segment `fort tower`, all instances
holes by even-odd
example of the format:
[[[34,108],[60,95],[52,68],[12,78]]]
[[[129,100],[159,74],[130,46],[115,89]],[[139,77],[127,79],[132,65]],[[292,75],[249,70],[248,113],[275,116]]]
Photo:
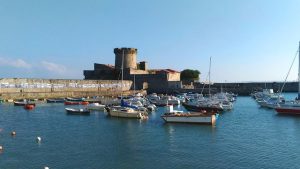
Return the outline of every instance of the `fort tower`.
[[[129,68],[137,69],[137,61],[136,63],[137,49],[135,48],[116,48],[114,49],[115,57],[115,68],[117,69],[121,69],[122,67],[122,62],[123,52],[124,54],[124,62],[123,60],[124,67],[123,67],[124,69]]]

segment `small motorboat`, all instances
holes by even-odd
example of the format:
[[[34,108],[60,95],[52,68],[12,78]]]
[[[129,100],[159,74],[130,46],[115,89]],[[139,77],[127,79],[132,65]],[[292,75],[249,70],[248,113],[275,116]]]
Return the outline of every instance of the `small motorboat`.
[[[74,102],[78,101],[76,102],[83,101],[85,100],[85,98],[73,98],[67,97],[66,100],[69,101],[76,101]]]
[[[14,101],[14,106],[24,106],[29,102],[26,101]]]
[[[97,103],[91,103],[93,104],[89,104],[87,107],[87,109],[91,110],[95,110],[104,111],[106,106],[106,105],[101,104]]]
[[[90,110],[81,108],[77,109],[71,108],[65,108],[65,109],[67,112],[67,114],[82,115],[90,115]]]
[[[65,99],[47,99],[47,103],[64,103],[65,101]]]

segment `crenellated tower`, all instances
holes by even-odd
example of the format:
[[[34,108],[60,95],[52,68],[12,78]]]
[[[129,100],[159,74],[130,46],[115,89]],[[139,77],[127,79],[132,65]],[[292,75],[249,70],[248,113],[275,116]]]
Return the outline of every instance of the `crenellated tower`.
[[[137,69],[137,61],[136,63],[137,49],[135,48],[116,48],[114,49],[115,57],[115,68],[117,69],[121,69],[122,67],[122,58],[124,59],[123,63],[124,67],[123,67],[124,69],[129,68]],[[124,58],[123,56],[124,54]]]

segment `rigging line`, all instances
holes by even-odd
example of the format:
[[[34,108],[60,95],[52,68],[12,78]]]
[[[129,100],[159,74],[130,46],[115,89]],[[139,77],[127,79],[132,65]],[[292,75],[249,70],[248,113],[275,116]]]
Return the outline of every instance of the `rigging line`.
[[[296,58],[299,53],[299,47],[298,50],[297,50],[291,65],[287,74],[284,82],[280,90],[280,96],[282,92],[285,85],[290,72],[294,63]]]
[[[204,88],[206,83],[208,79],[208,75],[209,75],[208,73],[205,79],[205,81],[202,88],[201,93],[202,94],[203,94]]]

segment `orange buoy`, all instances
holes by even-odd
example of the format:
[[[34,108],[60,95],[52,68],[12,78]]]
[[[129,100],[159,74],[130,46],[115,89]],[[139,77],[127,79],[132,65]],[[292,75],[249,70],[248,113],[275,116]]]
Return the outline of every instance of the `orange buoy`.
[[[35,108],[35,105],[33,104],[27,104],[23,107],[26,108],[24,109],[31,110]]]

